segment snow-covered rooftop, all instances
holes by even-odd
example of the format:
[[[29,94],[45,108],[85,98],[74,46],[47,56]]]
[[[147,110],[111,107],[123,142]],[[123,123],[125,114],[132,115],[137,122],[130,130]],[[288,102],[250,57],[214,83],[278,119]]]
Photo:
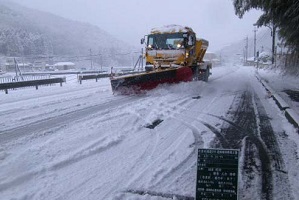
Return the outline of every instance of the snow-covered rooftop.
[[[186,26],[176,25],[172,24],[174,25],[166,25],[161,27],[155,28],[154,27],[151,31],[152,34],[163,33],[167,33],[184,32],[193,32],[192,28]]]
[[[54,66],[62,66],[69,65],[67,66],[72,66],[76,65],[72,62],[57,62],[59,63],[55,63]]]

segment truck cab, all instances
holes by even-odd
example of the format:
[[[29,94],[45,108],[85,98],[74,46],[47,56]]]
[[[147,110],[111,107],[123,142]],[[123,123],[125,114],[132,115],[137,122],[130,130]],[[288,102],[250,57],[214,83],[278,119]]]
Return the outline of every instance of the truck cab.
[[[146,63],[145,70],[150,71],[156,69],[169,68],[173,67],[186,66],[192,66],[199,65],[202,61],[203,56],[208,45],[208,41],[201,39],[202,40],[196,39],[196,34],[191,28],[182,26],[174,25],[170,25],[159,28],[154,28],[146,38],[141,41],[146,41],[145,54],[146,59]]]

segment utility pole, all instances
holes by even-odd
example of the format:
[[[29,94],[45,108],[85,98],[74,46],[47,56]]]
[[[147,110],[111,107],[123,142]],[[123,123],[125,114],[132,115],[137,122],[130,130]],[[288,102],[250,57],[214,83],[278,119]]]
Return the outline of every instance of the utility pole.
[[[100,72],[102,72],[102,59],[101,48],[99,47],[98,53],[99,59],[98,57],[98,62],[100,65]]]
[[[245,54],[245,60],[247,63],[248,55],[248,35],[246,38]]]
[[[276,58],[275,51],[275,43],[276,31],[276,27],[273,23],[272,32],[271,30],[272,38],[272,64],[276,63],[275,62],[275,56]]]
[[[101,72],[103,72],[102,67],[102,56],[103,55],[99,54],[100,58],[100,66]]]
[[[246,63],[246,55],[245,51],[247,50],[243,49],[243,64],[245,67]]]
[[[275,62],[275,60],[276,54],[275,56],[276,52],[275,54],[275,48],[276,32],[276,28],[278,28],[274,25],[273,20],[271,25],[273,26],[267,25],[265,26],[267,27],[271,30],[272,44],[272,64],[276,63]]]
[[[255,26],[254,28],[254,62],[256,59],[256,34],[257,30]]]
[[[90,57],[91,65],[91,69],[93,69],[93,65],[92,56],[92,51],[93,50],[89,49],[90,53]]]

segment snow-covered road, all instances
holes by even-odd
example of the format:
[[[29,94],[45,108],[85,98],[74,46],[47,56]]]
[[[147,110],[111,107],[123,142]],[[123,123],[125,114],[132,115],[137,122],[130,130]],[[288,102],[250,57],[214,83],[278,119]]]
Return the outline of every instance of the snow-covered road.
[[[195,196],[197,148],[235,148],[241,151],[240,163],[239,192],[240,199],[299,199],[298,167],[298,154],[299,138],[294,129],[287,121],[272,99],[266,98],[266,92],[255,76],[255,68],[236,66],[215,67],[209,82],[193,82],[174,85],[163,85],[142,95],[134,96],[113,95],[108,78],[97,81],[87,81],[80,85],[73,76],[67,76],[67,82],[64,86],[41,87],[38,91],[33,88],[11,91],[8,95],[0,94],[0,195],[1,199],[118,199],[169,199],[173,198],[182,199]]]

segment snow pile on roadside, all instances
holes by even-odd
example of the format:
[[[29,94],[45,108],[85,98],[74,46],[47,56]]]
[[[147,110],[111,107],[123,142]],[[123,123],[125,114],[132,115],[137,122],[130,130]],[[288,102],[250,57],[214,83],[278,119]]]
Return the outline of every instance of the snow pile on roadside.
[[[268,69],[264,68],[266,69],[258,69],[258,72],[260,75],[262,77],[275,89],[279,91],[281,91],[287,89],[299,90],[299,81],[298,77],[284,74],[284,73],[279,70]]]
[[[291,113],[294,113],[294,120],[296,120],[298,124],[299,122],[299,117],[298,119],[299,113],[299,102],[292,99],[288,93],[288,91],[290,92],[294,92],[299,94],[299,81],[298,77],[284,74],[279,70],[265,69],[260,69],[257,71],[259,75],[267,84],[269,86],[278,94],[278,96],[279,100],[281,96],[282,99],[281,102],[286,105],[287,105],[292,109]],[[282,102],[285,101],[286,103]]]

